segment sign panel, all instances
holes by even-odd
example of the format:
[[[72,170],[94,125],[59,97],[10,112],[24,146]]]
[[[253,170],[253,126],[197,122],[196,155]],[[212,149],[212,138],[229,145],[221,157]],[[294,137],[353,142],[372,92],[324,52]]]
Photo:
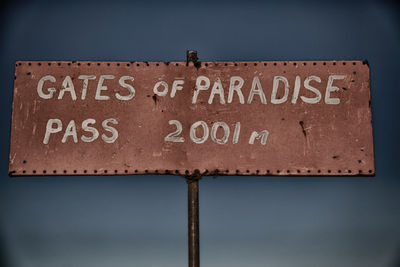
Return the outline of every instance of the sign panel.
[[[375,175],[370,100],[369,66],[363,61],[313,61],[201,62],[200,66],[178,62],[120,62],[20,61],[16,63],[9,169],[10,175],[94,175],[164,173],[190,175],[196,170],[205,175]]]

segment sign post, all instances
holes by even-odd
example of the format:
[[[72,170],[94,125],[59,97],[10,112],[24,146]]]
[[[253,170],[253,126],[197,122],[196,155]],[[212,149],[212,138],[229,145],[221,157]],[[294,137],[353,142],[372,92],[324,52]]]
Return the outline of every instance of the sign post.
[[[199,267],[199,214],[198,181],[202,176],[213,175],[304,176],[370,176],[375,174],[370,99],[369,65],[364,61],[264,61],[198,62],[196,51],[188,51],[186,62],[103,62],[81,61],[16,61],[9,163],[9,176],[60,175],[116,175],[139,174],[173,174],[185,177],[188,185],[188,210],[189,266]]]
[[[199,267],[200,263],[199,228],[199,185],[198,183],[201,178],[201,174],[197,171],[193,174],[185,177],[188,187],[188,267]],[[198,63],[197,52],[192,50],[187,51],[187,56],[186,63],[188,66],[191,61],[195,67]]]
[[[186,178],[187,183],[188,187],[188,255],[189,267],[200,267],[199,230],[199,187],[198,180],[202,177],[200,176],[193,175]]]

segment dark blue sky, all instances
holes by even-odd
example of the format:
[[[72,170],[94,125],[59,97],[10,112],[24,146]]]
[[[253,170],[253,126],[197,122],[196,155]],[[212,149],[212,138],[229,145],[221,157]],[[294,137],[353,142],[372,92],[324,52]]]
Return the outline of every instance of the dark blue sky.
[[[398,152],[400,148],[399,104],[400,20],[399,6],[386,1],[221,1],[146,1],[139,3],[132,1],[19,1],[3,4],[0,17],[0,75],[2,83],[0,103],[1,112],[0,171],[0,258],[5,266],[69,267],[74,266],[100,267],[117,266],[187,266],[187,211],[186,184],[183,178],[172,176],[45,177],[8,178],[7,173],[14,64],[14,60],[83,60],[162,61],[185,60],[186,49],[198,50],[200,60],[314,60],[368,59],[370,65],[376,172],[375,178],[301,177],[231,177],[205,178],[200,181],[201,266],[266,266],[283,267],[338,266],[345,267],[400,266],[400,168]]]

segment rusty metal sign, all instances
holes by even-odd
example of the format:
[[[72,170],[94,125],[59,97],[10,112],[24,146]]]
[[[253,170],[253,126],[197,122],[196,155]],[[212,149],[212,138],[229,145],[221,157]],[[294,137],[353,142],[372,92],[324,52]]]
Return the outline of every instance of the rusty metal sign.
[[[369,66],[363,61],[310,61],[202,62],[196,66],[185,62],[119,62],[21,61],[16,63],[9,168],[10,175],[91,175],[164,173],[171,174],[193,174],[195,170],[204,175],[375,175],[370,99]]]

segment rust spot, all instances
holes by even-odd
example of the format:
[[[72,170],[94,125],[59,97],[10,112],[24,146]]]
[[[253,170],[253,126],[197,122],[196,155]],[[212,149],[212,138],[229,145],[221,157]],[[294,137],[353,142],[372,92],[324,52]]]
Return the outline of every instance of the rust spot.
[[[304,136],[307,137],[307,135],[306,131],[304,127],[304,122],[303,121],[299,121],[300,127],[301,125],[302,131]]]

